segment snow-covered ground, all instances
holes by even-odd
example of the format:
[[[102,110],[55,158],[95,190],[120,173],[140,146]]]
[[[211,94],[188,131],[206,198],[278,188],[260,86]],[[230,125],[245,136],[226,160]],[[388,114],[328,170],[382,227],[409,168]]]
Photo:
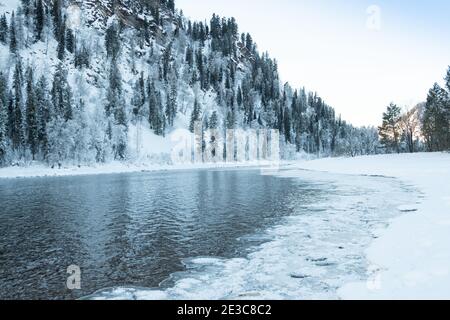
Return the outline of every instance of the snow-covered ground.
[[[417,204],[413,201],[407,206],[398,207],[401,211],[409,213],[396,218],[367,251],[367,255],[372,267],[371,277],[373,281],[369,286],[366,282],[356,282],[345,285],[339,291],[339,295],[344,299],[450,299],[450,153],[445,153],[422,154],[388,155],[364,157],[349,159],[325,159],[296,164],[296,168],[357,175],[377,175],[395,177],[419,189],[425,197]]]
[[[106,164],[87,166],[68,166],[64,165],[60,168],[56,167],[52,168],[46,165],[38,163],[27,166],[21,166],[0,168],[0,179],[26,178],[43,177],[75,176],[90,175],[113,174],[127,173],[146,172],[158,171],[179,170],[208,169],[219,168],[234,168],[265,167],[270,167],[270,163],[256,161],[252,162],[232,163],[220,162],[222,163],[188,164],[155,164],[147,162],[124,162],[114,161]]]

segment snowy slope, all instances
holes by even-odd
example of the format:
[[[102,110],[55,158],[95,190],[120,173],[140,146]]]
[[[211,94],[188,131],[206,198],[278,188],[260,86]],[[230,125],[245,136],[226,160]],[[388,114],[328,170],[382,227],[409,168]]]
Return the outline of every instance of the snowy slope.
[[[276,62],[266,53],[260,54],[250,35],[242,33],[234,19],[215,16],[208,22],[194,22],[184,17],[181,10],[171,7],[169,2],[133,0],[68,0],[59,2],[43,1],[45,10],[38,10],[34,2],[1,0],[0,13],[7,13],[0,49],[0,70],[6,82],[2,100],[15,102],[7,111],[7,137],[1,143],[3,150],[0,166],[28,166],[34,160],[51,165],[80,166],[116,160],[157,163],[166,163],[171,143],[168,137],[175,130],[189,128],[191,121],[202,121],[205,129],[213,114],[215,126],[224,133],[228,129],[279,129],[281,134],[280,151],[282,159],[296,159],[298,151],[322,155],[371,154],[377,152],[378,136],[375,128],[357,128],[337,118],[334,109],[316,94],[302,89],[296,90],[281,82]],[[28,97],[27,86],[30,81],[30,98],[38,89],[39,80],[44,79],[46,83],[40,90],[44,98],[37,103]],[[136,130],[136,117],[142,122],[142,130]],[[49,137],[37,137],[35,127]],[[22,119],[13,120],[12,114],[22,114]],[[23,90],[12,90],[14,82]],[[153,137],[151,130],[163,138]],[[11,14],[12,10],[16,12],[14,22]],[[45,118],[46,109],[51,114]],[[198,106],[198,111],[194,112],[194,105]],[[109,110],[112,103],[114,111]]]

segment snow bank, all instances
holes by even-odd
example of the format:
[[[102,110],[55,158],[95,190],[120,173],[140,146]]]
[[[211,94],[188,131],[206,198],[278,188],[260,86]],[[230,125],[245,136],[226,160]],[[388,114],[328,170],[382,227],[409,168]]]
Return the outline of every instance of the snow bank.
[[[324,159],[296,164],[296,168],[348,174],[389,176],[399,178],[403,181],[418,188],[423,192],[423,199],[418,199],[405,206],[400,206],[397,210],[410,212],[394,220],[388,229],[381,233],[381,237],[376,240],[367,251],[367,255],[372,265],[369,272],[369,276],[372,280],[368,282],[356,282],[345,285],[339,291],[339,295],[344,299],[450,299],[450,154],[446,153],[389,155],[361,157],[350,159]]]

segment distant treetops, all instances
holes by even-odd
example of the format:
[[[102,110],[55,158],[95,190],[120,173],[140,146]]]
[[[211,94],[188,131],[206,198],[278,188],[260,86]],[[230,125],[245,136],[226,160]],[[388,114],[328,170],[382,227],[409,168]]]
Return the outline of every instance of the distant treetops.
[[[420,104],[411,110],[404,112],[396,105],[392,103],[388,106],[386,111],[383,115],[383,122],[379,129],[379,133],[381,141],[387,152],[407,152],[428,151],[432,152],[450,150],[450,66],[445,77],[445,87],[443,88],[436,82],[430,90],[427,97],[426,103]]]

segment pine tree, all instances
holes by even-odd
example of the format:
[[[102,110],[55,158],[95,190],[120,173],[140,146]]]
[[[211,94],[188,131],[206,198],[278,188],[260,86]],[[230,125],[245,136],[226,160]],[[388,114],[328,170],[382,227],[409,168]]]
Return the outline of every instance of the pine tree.
[[[54,75],[53,84],[51,92],[52,100],[53,107],[56,115],[67,121],[73,118],[72,102],[72,91],[69,84],[67,80],[67,72],[63,69],[64,67],[61,62],[57,67],[56,71]]]
[[[62,16],[61,12],[62,6],[61,0],[53,0],[52,11],[51,9],[51,14],[53,18],[54,35],[56,39],[60,39],[60,33],[63,22],[62,21]]]
[[[68,52],[73,53],[75,52],[75,38],[73,32],[69,27],[66,32],[66,37],[65,42],[66,48]]]
[[[7,19],[5,14],[3,14],[0,19],[0,43],[5,44],[7,44],[8,34],[10,30],[9,29]]]
[[[66,34],[65,23],[61,23],[59,32],[58,41],[58,46],[57,51],[58,59],[62,61],[64,60],[66,47]]]
[[[48,153],[49,151],[47,129],[47,125],[51,119],[51,112],[49,107],[50,105],[47,80],[45,76],[41,76],[37,83],[36,88],[35,97],[36,95],[37,114],[38,132],[38,138],[40,151],[43,157],[43,159],[47,159]]]
[[[44,26],[44,9],[42,0],[37,0],[36,5],[36,9],[35,28],[35,35],[36,41],[38,41],[42,40],[42,33]]]
[[[176,80],[172,78],[171,82],[169,90],[168,88],[167,96],[166,111],[166,115],[168,123],[169,126],[173,126],[174,122],[177,112],[177,95]]]
[[[442,151],[450,148],[450,124],[448,118],[448,93],[436,83],[435,83],[433,87],[429,92],[425,109],[423,123],[423,133],[424,133],[429,151]]]
[[[167,6],[169,9],[170,10],[173,12],[175,12],[175,1],[173,0],[167,0]]]
[[[114,59],[110,63],[109,85],[107,95],[107,102],[105,108],[106,113],[109,118],[114,120],[112,124],[110,123],[109,135],[113,145],[114,157],[121,160],[125,159],[127,146],[127,119],[125,109],[125,102],[122,93],[122,80],[120,72]]]
[[[8,124],[7,95],[6,97],[7,83],[6,79],[3,75],[3,73],[0,73],[0,166],[5,164],[7,154]]]
[[[27,140],[32,155],[34,161],[39,148],[38,133],[38,127],[37,110],[35,94],[34,90],[33,75],[33,71],[30,66],[27,71],[27,77],[26,92],[27,96],[26,105],[26,120],[27,128],[26,126]]]
[[[243,102],[243,96],[241,87],[239,85],[236,98],[238,106],[241,107]]]
[[[11,16],[10,30],[9,34],[10,44],[10,52],[15,54],[16,52],[17,54],[17,42],[16,33],[15,16],[14,11]]]
[[[284,129],[285,141],[288,143],[292,143],[291,128],[291,118],[288,110],[287,109],[284,115]]]
[[[142,72],[141,71],[141,76],[135,84],[134,87],[133,95],[131,103],[133,107],[133,115],[136,121],[140,121],[140,120],[143,115],[143,109],[145,102],[146,98],[145,91],[145,87],[144,76]]]
[[[194,107],[192,112],[191,115],[189,130],[193,133],[194,133],[195,125],[196,122],[200,121],[201,117],[201,111],[200,106],[197,99],[195,99],[194,103]]]
[[[114,59],[112,60],[116,60],[119,54],[120,50],[120,44],[119,33],[117,25],[114,23],[110,25],[106,31],[105,36],[105,43],[107,54],[108,57]]]
[[[6,157],[7,149],[7,114],[6,107],[2,101],[0,99],[0,166],[4,165]]]
[[[12,105],[12,116],[11,131],[11,138],[13,149],[17,150],[23,147],[25,143],[25,137],[23,123],[23,119],[22,106],[23,102],[22,91],[22,72],[21,63],[18,59],[15,69],[13,77],[13,89],[14,91]]]
[[[385,146],[388,150],[392,150],[398,153],[400,152],[400,145],[401,129],[400,125],[401,115],[401,109],[395,104],[391,103],[387,108],[387,111],[383,115],[383,123],[381,127],[379,127],[379,133],[381,137],[381,141]]]
[[[236,127],[236,112],[235,108],[231,108],[227,113],[226,125],[227,129],[235,129]]]
[[[82,44],[80,49],[75,48],[75,57],[74,61],[75,67],[80,69],[83,68],[88,68],[90,65],[90,56],[89,52],[86,47],[85,44]]]
[[[209,127],[212,129],[218,129],[219,124],[218,121],[218,116],[216,111],[214,111],[211,116],[209,122]]]

